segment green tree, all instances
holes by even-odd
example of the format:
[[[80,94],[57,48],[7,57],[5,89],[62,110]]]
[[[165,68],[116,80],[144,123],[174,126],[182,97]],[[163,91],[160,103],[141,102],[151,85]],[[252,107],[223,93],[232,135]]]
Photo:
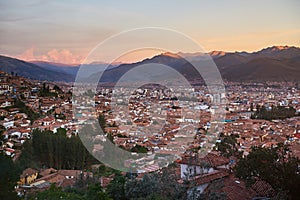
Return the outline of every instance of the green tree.
[[[98,121],[100,125],[100,126],[105,133],[105,127],[107,126],[106,123],[105,116],[103,115],[99,115],[98,120]]]
[[[2,153],[0,153],[0,179],[0,199],[6,200],[18,199],[17,195],[14,189],[14,187],[16,184],[19,178],[20,171],[18,166],[8,157]]]
[[[40,114],[36,112],[35,112],[30,108],[27,106],[26,106],[24,102],[18,99],[15,99],[13,107],[15,108],[19,108],[20,112],[25,113],[28,117],[29,120],[31,120],[31,123],[40,117]]]
[[[32,132],[32,142],[28,142],[28,144],[24,146],[23,150],[24,154],[22,152],[21,157],[22,163],[26,163],[25,161],[32,159],[32,163],[36,166],[47,167],[53,167],[57,169],[84,169],[88,168],[91,164],[98,163],[89,153],[83,144],[78,136],[71,136],[70,138],[66,136],[66,130],[59,128],[55,134],[51,131],[47,130],[43,131],[36,129]]]
[[[300,163],[299,160],[286,154],[287,147],[280,145],[278,147],[270,148],[254,147],[247,157],[241,159],[237,164],[235,168],[235,172],[236,176],[246,181],[247,185],[252,185],[258,178],[267,182],[278,192],[287,192],[288,196],[288,199],[297,199],[300,195],[300,177],[298,167]]]
[[[126,180],[125,177],[121,176],[115,176],[113,180],[111,181],[107,187],[107,192],[111,198],[113,198],[115,200],[126,200],[125,191],[125,184]]]
[[[164,169],[160,172],[154,172],[147,174],[145,174],[141,180],[133,179],[127,181],[125,185],[125,194],[127,198],[132,199],[178,199],[178,200],[182,199],[186,199],[187,188],[177,182],[178,178],[173,168],[169,167]]]
[[[38,167],[35,161],[33,149],[32,144],[32,140],[27,140],[23,143],[22,148],[22,152],[17,162],[21,169],[24,170],[27,168],[36,168]]]
[[[131,152],[143,153],[147,153],[148,152],[147,148],[144,147],[137,144],[136,146],[135,144],[135,146],[131,148]]]
[[[222,134],[221,138],[221,142],[216,144],[217,150],[220,151],[222,155],[228,157],[233,156],[231,155],[239,156],[238,150],[237,147],[237,139],[235,139],[239,137],[240,136],[232,134],[228,136],[226,136]]]
[[[40,192],[37,193],[33,195],[29,195],[29,199],[36,200],[34,199],[52,200],[56,200],[60,199],[65,200],[84,200],[86,199],[82,196],[78,194],[74,193],[67,192],[63,191],[61,187],[56,187],[55,184],[52,184],[50,188],[50,189]]]
[[[59,86],[55,85],[54,85],[53,89],[58,92],[62,92],[61,88]]]
[[[111,200],[113,199],[109,198],[108,194],[103,191],[101,186],[99,185],[101,184],[93,184],[95,185],[90,185],[87,190],[86,195],[85,194],[87,200]]]
[[[292,107],[276,106],[272,105],[271,110],[267,110],[265,106],[259,107],[261,106],[257,106],[257,109],[255,113],[250,118],[270,120],[279,119],[284,119],[296,116],[296,109]]]

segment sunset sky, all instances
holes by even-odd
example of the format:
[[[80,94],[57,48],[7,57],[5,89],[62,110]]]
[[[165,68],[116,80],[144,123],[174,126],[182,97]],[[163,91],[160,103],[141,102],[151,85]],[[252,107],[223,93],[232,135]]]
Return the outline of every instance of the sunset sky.
[[[172,29],[183,33],[194,39],[207,51],[215,50],[232,51],[256,51],[269,46],[280,45],[300,46],[300,0],[231,0],[217,1],[191,0],[187,1],[179,0],[151,0],[145,1],[141,0],[115,1],[88,0],[84,1],[76,0],[71,1],[63,0],[30,0],[26,1],[12,0],[0,0],[0,54],[15,57],[26,60],[42,60],[66,63],[80,63],[95,46],[107,38],[122,31],[143,27],[160,27]],[[152,51],[144,51],[144,53],[134,54],[123,58],[123,62],[131,62],[156,53]]]

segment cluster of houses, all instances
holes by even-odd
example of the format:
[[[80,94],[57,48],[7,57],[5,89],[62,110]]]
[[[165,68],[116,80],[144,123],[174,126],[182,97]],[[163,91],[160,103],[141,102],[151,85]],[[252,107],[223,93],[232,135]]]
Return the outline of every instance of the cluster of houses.
[[[33,129],[50,130],[56,132],[58,128],[66,128],[69,136],[76,133],[76,124],[73,123],[72,112],[71,94],[66,92],[58,95],[59,96],[42,96],[38,93],[44,83],[32,80],[2,72],[0,74],[0,124],[2,128],[2,134],[4,139],[1,143],[0,149],[6,154],[16,160],[20,154],[20,147],[27,139],[31,139],[31,134]],[[16,106],[14,102],[21,100],[24,105],[20,106]],[[33,118],[29,116],[33,111],[39,118]],[[53,88],[55,83],[46,83]],[[61,88],[68,88],[67,85],[62,85]]]
[[[198,157],[194,155],[186,155],[185,150],[192,148],[200,148],[207,143],[207,134],[211,131],[212,123],[211,119],[216,109],[212,103],[214,96],[207,91],[205,87],[200,86],[193,90],[167,90],[157,87],[140,89],[134,92],[121,88],[114,89],[108,88],[99,88],[94,98],[95,116],[104,115],[106,122],[105,132],[112,135],[114,144],[128,151],[138,145],[145,148],[149,154],[176,154],[180,156],[178,172],[182,183],[187,180],[195,180],[198,191],[203,192],[214,179],[226,178],[229,186],[239,188],[246,193],[246,190],[241,182],[233,177],[230,171],[235,162],[234,158],[225,158],[213,151],[208,151],[205,157]],[[58,128],[65,128],[69,137],[78,133],[78,125],[91,117],[88,109],[82,109],[73,116],[72,106],[81,106],[72,101],[71,85],[63,84],[59,85],[62,90],[58,92],[53,89],[56,83],[47,82],[51,91],[58,94],[53,96],[41,96],[39,92],[43,86],[43,82],[30,80],[0,72],[0,121],[3,137],[0,150],[12,158],[17,159],[21,152],[20,148],[24,141],[31,139],[31,133],[33,129],[50,130],[55,134]],[[300,89],[295,87],[271,87],[267,88],[258,85],[245,87],[228,84],[227,93],[219,95],[220,105],[224,109],[223,134],[228,135],[233,134],[237,135],[238,150],[242,152],[244,156],[248,155],[252,146],[270,147],[282,143],[289,144],[294,155],[300,158],[300,117],[271,121],[259,119],[250,119],[251,115],[256,111],[256,105],[265,106],[268,110],[274,105],[291,106],[296,110],[296,114],[300,114]],[[18,185],[33,188],[46,188],[54,182],[62,186],[68,186],[74,184],[79,175],[93,176],[79,170],[61,170],[49,169],[41,171],[29,169],[22,174]],[[139,174],[161,169],[163,166],[150,160],[143,160],[143,165],[138,170]],[[14,106],[16,99],[21,99],[24,104],[34,112],[39,113],[39,119],[33,119],[22,109]],[[92,151],[102,151],[102,147],[97,143]],[[112,96],[117,93],[121,96]]]

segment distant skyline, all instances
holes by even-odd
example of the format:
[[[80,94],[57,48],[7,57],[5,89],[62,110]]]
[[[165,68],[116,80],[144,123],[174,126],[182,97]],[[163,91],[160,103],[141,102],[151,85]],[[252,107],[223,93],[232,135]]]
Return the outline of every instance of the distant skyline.
[[[194,0],[188,1],[179,0],[149,1],[134,0],[128,1],[112,1],[90,0],[85,1],[39,0],[18,1],[14,0],[0,0],[0,54],[15,57],[26,60],[40,60],[65,63],[80,63],[96,45],[114,34],[131,29],[145,27],[159,27],[171,29],[181,32],[194,39],[207,51],[219,50],[226,51],[244,51],[253,52],[269,46],[300,46],[300,1],[296,0],[268,0],[260,1],[256,0],[248,1],[233,0],[215,1]],[[121,57],[119,61],[130,62],[155,55],[157,51],[142,51],[138,53],[133,53]]]

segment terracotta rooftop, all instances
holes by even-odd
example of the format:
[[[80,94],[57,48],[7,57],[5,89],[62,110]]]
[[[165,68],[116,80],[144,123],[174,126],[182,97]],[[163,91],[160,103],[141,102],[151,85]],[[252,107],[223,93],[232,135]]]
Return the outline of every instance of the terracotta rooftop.
[[[213,167],[215,167],[225,165],[229,163],[229,159],[225,157],[212,153],[208,153],[204,158],[194,157],[188,157],[190,156],[183,157],[180,163],[185,164],[197,165],[201,165],[204,161],[205,162],[209,164]]]

